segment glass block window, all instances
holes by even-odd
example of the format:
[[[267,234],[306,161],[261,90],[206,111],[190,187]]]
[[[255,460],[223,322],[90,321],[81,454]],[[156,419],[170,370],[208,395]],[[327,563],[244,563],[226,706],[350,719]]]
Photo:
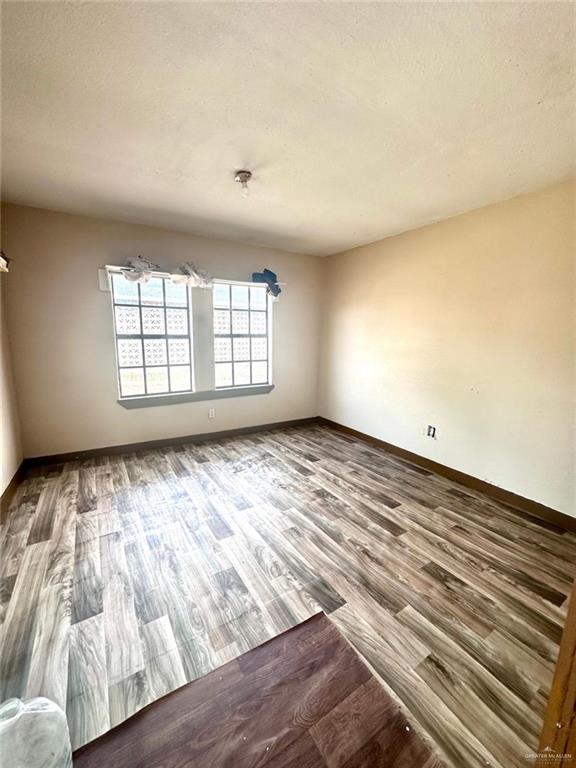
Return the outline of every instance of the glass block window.
[[[213,285],[213,307],[215,388],[240,387],[270,383],[270,348],[271,314],[266,286],[250,284],[232,284],[220,282]]]
[[[121,273],[110,273],[111,282],[120,397],[125,398],[193,391],[192,352],[189,291],[185,285],[175,284],[168,278],[154,276],[145,284],[129,282]]]

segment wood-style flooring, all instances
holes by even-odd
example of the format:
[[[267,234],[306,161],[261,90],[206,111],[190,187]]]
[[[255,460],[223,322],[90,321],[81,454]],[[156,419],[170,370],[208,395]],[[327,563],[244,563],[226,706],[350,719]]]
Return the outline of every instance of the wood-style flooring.
[[[526,756],[537,746],[576,561],[576,536],[528,517],[358,440],[318,425],[45,467],[36,471],[19,487],[3,530],[0,593],[3,612],[0,696],[45,694],[67,708],[74,748],[87,743],[154,700],[220,666],[324,609],[418,729],[453,768],[526,766]]]
[[[403,713],[327,617],[320,614],[147,707],[124,723],[75,753],[74,768],[191,768],[195,766],[229,768],[428,768],[441,768],[427,745],[421,741]]]

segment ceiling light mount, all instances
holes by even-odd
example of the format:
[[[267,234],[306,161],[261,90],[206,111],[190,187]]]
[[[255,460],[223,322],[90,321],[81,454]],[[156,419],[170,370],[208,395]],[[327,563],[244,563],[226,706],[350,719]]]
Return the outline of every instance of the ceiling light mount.
[[[234,177],[235,181],[241,185],[241,193],[243,197],[248,197],[250,193],[249,189],[248,184],[252,177],[252,172],[247,170],[237,170]]]

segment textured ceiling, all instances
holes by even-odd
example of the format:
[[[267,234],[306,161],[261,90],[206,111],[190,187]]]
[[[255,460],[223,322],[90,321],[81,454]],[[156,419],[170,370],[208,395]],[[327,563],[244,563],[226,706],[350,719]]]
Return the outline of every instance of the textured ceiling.
[[[127,220],[300,252],[328,254],[419,226],[576,175],[575,95],[576,5],[559,3],[244,3],[128,2],[106,3],[17,2],[3,4],[3,200],[59,210]],[[245,166],[254,172],[251,197],[243,200],[233,180],[233,170]]]

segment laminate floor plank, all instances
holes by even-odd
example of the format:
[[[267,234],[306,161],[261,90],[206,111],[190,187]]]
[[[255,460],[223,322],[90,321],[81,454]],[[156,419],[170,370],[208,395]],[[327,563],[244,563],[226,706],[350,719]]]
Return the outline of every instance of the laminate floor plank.
[[[52,538],[52,532],[58,499],[61,486],[61,478],[56,478],[48,481],[41,492],[28,538],[27,544],[29,545],[48,540]]]
[[[542,721],[576,562],[576,535],[526,515],[355,438],[317,424],[34,468],[17,490],[1,531],[0,586],[0,687],[3,695],[48,695],[65,702],[74,746],[84,745],[160,697],[192,681],[201,686],[206,675],[324,610],[363,658],[411,726],[434,751],[424,761],[432,768],[441,762],[449,768],[522,765],[517,753],[533,746]],[[361,747],[329,751],[339,738],[337,709],[316,739],[301,735],[304,759],[350,768],[356,765],[385,765],[392,754],[398,766],[416,765],[420,747],[404,747],[392,728],[366,731]],[[292,744],[278,745],[277,765],[297,765]],[[357,718],[362,706],[351,701],[347,717]]]
[[[452,711],[458,710],[461,721],[473,733],[482,722],[482,740],[501,765],[512,768],[522,768],[525,764],[525,756],[534,750],[533,741],[531,747],[524,741],[499,717],[497,713],[480,698],[460,677],[458,671],[440,662],[432,654],[418,666],[416,670],[418,675]]]
[[[107,688],[106,647],[104,617],[102,613],[77,623],[71,627],[70,638],[69,670],[68,685],[68,698],[71,699],[88,689],[100,687]]]
[[[100,549],[100,537],[95,537],[82,542],[76,537],[72,598],[72,623],[80,622],[103,612],[102,592],[103,594]]]
[[[71,584],[69,580],[63,579],[43,587],[39,594],[33,641],[26,684],[24,690],[25,699],[43,695],[50,699],[63,709],[66,708],[69,661],[70,627],[71,623],[70,602]]]
[[[467,684],[469,688],[481,698],[489,702],[501,721],[506,724],[523,739],[526,744],[536,746],[539,733],[539,719],[532,712],[527,702],[533,698],[537,691],[537,682],[529,689],[530,681],[519,673],[514,666],[504,670],[499,658],[484,653],[484,648],[470,647],[468,653],[457,643],[436,628],[433,624],[411,607],[407,607],[398,616],[399,621],[410,627],[421,639],[425,638],[433,653],[440,652],[447,668],[453,668],[455,672],[452,677]],[[435,655],[437,669],[441,667]],[[525,696],[515,694],[514,689]]]
[[[394,714],[395,705],[392,699],[380,696],[381,686],[374,677],[356,688],[310,728],[310,733],[316,745],[330,768],[339,768],[345,763],[380,731],[383,723]],[[365,715],[369,710],[374,716],[369,718]]]
[[[100,735],[109,731],[111,727],[108,688],[105,683],[103,689],[99,686],[86,689],[81,693],[68,700],[66,706],[66,714],[70,735],[72,748],[76,749],[94,740]]]
[[[70,632],[70,646],[67,699],[66,708],[73,749],[95,738],[110,727],[108,688],[106,661],[106,643],[104,623],[104,617],[102,613],[72,625]]]
[[[33,522],[40,493],[23,493],[19,495],[21,502],[16,506],[12,504],[3,533],[0,564],[0,575],[5,578],[16,576],[20,567],[20,563],[26,549],[29,532]],[[37,482],[29,481],[20,487],[28,485],[37,486]]]
[[[41,614],[40,596],[48,562],[50,546],[48,540],[26,546],[9,602],[2,634],[2,644],[0,656],[0,700],[24,694],[30,677],[31,668],[37,662],[32,657],[33,644]]]

